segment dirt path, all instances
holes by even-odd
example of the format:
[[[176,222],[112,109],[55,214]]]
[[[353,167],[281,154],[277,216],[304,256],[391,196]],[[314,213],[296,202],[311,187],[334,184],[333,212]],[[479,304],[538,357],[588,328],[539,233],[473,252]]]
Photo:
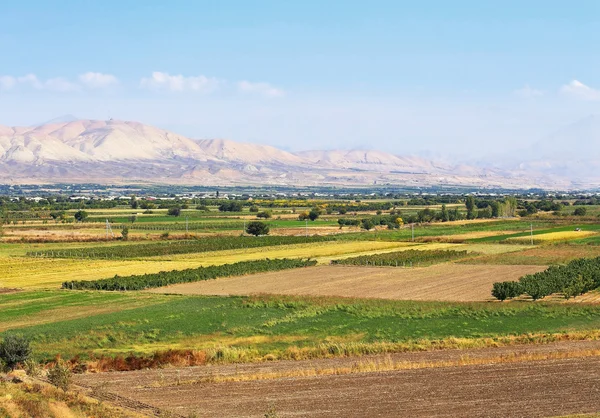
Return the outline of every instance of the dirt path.
[[[533,266],[440,264],[428,267],[416,268],[337,266],[322,266],[278,272],[273,272],[177,285],[150,290],[155,293],[199,294],[210,295],[243,295],[263,293],[269,294],[333,296],[411,300],[464,301],[484,301],[492,299],[490,292],[494,282],[517,279],[524,275],[544,270],[545,266]]]
[[[435,367],[423,366],[424,362],[448,361],[468,358],[494,361],[527,355],[588,353],[600,349],[600,341],[586,341],[472,350],[453,350],[351,358],[342,358],[308,361],[214,366],[77,376],[78,383],[88,386],[105,385],[108,391],[185,416],[193,412],[202,417],[263,417],[270,404],[274,406],[279,417],[363,417],[367,416],[392,417],[404,416],[419,417],[530,417],[554,416],[600,411],[600,356],[594,355],[565,359],[505,362],[494,364]],[[215,383],[206,377],[239,376],[313,368],[336,367],[377,360],[414,362],[417,369],[271,379]]]

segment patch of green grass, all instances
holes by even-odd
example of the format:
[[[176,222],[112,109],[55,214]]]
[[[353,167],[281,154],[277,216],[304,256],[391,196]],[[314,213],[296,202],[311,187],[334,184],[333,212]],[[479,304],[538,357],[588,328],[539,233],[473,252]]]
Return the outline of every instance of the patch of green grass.
[[[575,304],[523,303],[455,303],[372,300],[358,300],[338,298],[164,296],[158,295],[155,303],[116,312],[94,314],[94,309],[107,302],[105,298],[118,298],[125,307],[129,301],[135,301],[141,294],[74,293],[56,292],[30,292],[13,295],[0,296],[0,323],[18,320],[47,309],[48,303],[55,305],[80,303],[81,309],[88,309],[90,313],[88,317],[66,320],[59,318],[54,322],[20,327],[18,331],[32,338],[35,351],[39,357],[50,358],[59,353],[67,358],[76,355],[87,356],[91,353],[140,353],[175,344],[180,348],[243,347],[265,353],[281,350],[294,346],[316,346],[324,341],[350,339],[360,343],[413,341],[419,339],[438,340],[454,337],[461,338],[495,337],[533,333],[552,333],[600,328],[600,306]],[[17,310],[6,310],[1,307],[11,301],[23,303]],[[70,297],[85,298],[78,302]]]

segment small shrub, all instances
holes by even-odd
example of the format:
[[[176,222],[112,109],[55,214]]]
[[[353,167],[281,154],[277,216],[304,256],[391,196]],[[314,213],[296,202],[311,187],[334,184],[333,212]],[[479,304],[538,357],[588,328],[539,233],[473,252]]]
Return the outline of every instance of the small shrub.
[[[122,238],[125,241],[129,240],[128,239],[129,233],[129,229],[126,225],[122,230],[121,232]]]
[[[49,382],[58,388],[63,390],[64,392],[68,391],[72,383],[72,373],[70,369],[66,363],[59,359],[54,365],[48,372],[48,378]]]
[[[40,366],[38,362],[33,359],[29,358],[23,364],[24,369],[29,377],[38,377],[40,376],[42,372],[42,368]]]
[[[268,407],[268,408],[264,415],[265,418],[277,418],[279,417],[276,410],[275,406],[271,403]]]
[[[31,353],[30,340],[21,335],[7,334],[0,344],[0,358],[10,370],[14,370],[17,364],[25,362],[29,357]]]

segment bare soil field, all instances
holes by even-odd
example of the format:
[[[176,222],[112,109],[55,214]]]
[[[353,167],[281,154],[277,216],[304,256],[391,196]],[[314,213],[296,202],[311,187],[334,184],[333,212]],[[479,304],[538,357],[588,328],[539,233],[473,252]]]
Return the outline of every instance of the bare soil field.
[[[542,271],[546,267],[521,265],[515,266],[441,264],[428,267],[418,268],[335,266],[320,266],[287,271],[273,272],[177,285],[149,290],[156,293],[218,295],[240,295],[263,294],[330,296],[374,298],[405,300],[470,301],[484,301],[492,299],[490,292],[494,281],[516,280],[523,275]]]
[[[543,417],[595,412],[600,411],[600,341],[584,341],[470,350],[452,350],[365,357],[218,366],[81,375],[76,377],[77,384],[90,388],[101,387],[105,391],[184,416],[192,413],[204,417],[263,417],[269,406],[273,406],[279,416],[342,417],[389,416],[434,417]],[[301,374],[301,370],[310,370],[347,367],[351,370],[358,362],[399,362],[407,367],[401,370],[345,373],[314,376]],[[271,378],[268,373],[281,373],[287,371],[297,371],[297,377]],[[465,365],[445,366],[443,362],[466,360]],[[489,364],[470,365],[467,359],[477,359]],[[231,379],[218,381],[222,375]],[[244,380],[244,375],[257,378]]]

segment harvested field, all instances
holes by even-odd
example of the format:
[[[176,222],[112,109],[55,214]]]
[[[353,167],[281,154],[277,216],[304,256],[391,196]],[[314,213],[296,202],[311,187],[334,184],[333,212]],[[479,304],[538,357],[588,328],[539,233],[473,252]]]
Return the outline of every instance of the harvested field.
[[[472,301],[484,301],[492,299],[490,293],[492,285],[496,281],[515,280],[524,275],[545,270],[544,266],[479,266],[448,264],[442,264],[429,267],[418,268],[319,266],[283,272],[275,272],[177,285],[150,290],[155,293],[197,294],[208,295],[234,295],[267,294],[327,296],[376,298],[405,300]]]
[[[342,358],[321,360],[203,367],[85,375],[77,377],[77,384],[89,387],[104,386],[109,393],[116,393],[153,406],[185,416],[193,412],[198,416],[215,417],[262,417],[271,404],[279,416],[316,416],[339,417],[357,416],[466,417],[490,417],[555,416],[600,411],[600,371],[599,342],[585,342],[470,350],[453,350],[365,357],[360,359]],[[378,365],[405,365],[394,371],[361,371],[360,365]]]
[[[529,248],[516,252],[497,254],[489,254],[468,259],[460,262],[466,264],[480,264],[543,265],[562,264],[578,258],[591,258],[600,257],[600,246],[590,245],[557,244],[551,245]]]

